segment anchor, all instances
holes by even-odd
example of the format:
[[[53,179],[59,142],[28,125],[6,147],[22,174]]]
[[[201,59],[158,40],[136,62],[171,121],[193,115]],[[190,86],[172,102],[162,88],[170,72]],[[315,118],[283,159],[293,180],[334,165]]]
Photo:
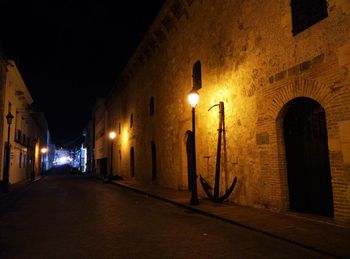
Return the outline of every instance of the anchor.
[[[226,200],[230,195],[233,191],[237,182],[237,177],[235,177],[230,187],[226,190],[224,195],[220,196],[219,192],[220,176],[220,170],[221,150],[222,134],[224,130],[223,128],[224,124],[224,104],[225,103],[221,102],[218,104],[216,104],[209,108],[208,111],[217,106],[219,106],[219,118],[218,139],[217,148],[216,167],[215,178],[214,189],[214,193],[212,194],[211,190],[213,189],[207,181],[200,175],[200,181],[205,192],[206,193],[210,200],[220,203]]]

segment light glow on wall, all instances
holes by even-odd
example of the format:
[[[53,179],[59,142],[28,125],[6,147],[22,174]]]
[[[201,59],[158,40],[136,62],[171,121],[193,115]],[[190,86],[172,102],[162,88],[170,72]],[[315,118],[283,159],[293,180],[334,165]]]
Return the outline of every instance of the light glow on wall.
[[[218,89],[220,90],[214,92],[209,96],[211,96],[210,101],[210,106],[212,106],[219,103],[220,102],[224,102],[225,107],[225,111],[229,106],[229,104],[230,94],[231,94],[228,89]]]
[[[128,130],[125,128],[123,131],[123,143],[126,145],[128,143],[129,133],[128,135]]]

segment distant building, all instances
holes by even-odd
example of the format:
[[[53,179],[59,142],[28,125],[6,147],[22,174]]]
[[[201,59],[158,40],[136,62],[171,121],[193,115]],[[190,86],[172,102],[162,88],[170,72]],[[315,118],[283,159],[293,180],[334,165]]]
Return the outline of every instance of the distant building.
[[[191,108],[186,98],[192,87],[198,90],[200,97],[196,110],[196,122],[197,172],[213,186],[216,161],[217,131],[219,114],[217,108],[207,110],[222,101],[225,109],[224,139],[221,157],[221,193],[229,186],[235,176],[239,179],[235,190],[229,201],[248,206],[295,212],[327,217],[336,221],[350,223],[350,10],[350,1],[337,0],[317,1],[318,5],[312,5],[307,1],[228,1],[168,0],[126,66],[117,84],[105,101],[109,118],[106,126],[106,112],[102,100],[97,107],[95,113],[96,123],[95,153],[99,170],[106,167],[106,129],[114,129],[118,133],[115,142],[113,160],[116,173],[145,182],[155,181],[161,185],[177,189],[188,189],[187,153],[186,149],[187,133],[191,128]],[[199,183],[198,189],[200,197],[205,196]]]
[[[48,142],[49,144],[48,143],[48,148],[47,163],[48,163],[47,166],[48,169],[52,168],[52,167],[54,164],[55,156],[56,152],[56,148],[55,144],[51,143],[51,142],[50,138]]]
[[[5,79],[0,81],[6,82],[1,89],[1,130],[2,128],[0,140],[1,150],[0,159],[1,180],[3,181],[4,171],[4,166],[6,161],[5,156],[7,150],[8,126],[6,116],[11,113],[13,117],[10,129],[10,154],[9,177],[9,183],[14,184],[22,182],[33,178],[43,172],[43,170],[48,168],[47,154],[41,154],[40,149],[48,146],[50,140],[47,123],[45,118],[42,114],[32,111],[31,106],[33,100],[14,62],[10,60],[5,61],[5,73],[1,76],[5,75]]]
[[[93,172],[95,163],[94,158],[94,144],[95,146],[94,139],[94,131],[93,122],[94,121],[90,120],[85,128],[83,133],[84,139],[83,146],[86,150],[86,162],[85,166],[86,168],[86,172],[91,173]]]
[[[101,98],[97,100],[97,101],[93,111],[94,133],[94,151],[95,167],[96,173],[101,175],[106,174],[108,169],[107,160],[107,139],[108,135],[107,130],[107,112],[105,104],[105,99]]]

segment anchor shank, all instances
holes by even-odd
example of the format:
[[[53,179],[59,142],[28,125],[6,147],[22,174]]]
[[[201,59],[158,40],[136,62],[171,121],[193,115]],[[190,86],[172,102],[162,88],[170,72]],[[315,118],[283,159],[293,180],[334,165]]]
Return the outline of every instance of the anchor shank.
[[[219,191],[220,177],[220,173],[221,153],[221,143],[223,127],[224,111],[224,104],[225,103],[221,102],[219,104],[219,123],[218,134],[217,151],[216,168],[215,177],[214,192],[214,196],[215,198],[219,198]]]

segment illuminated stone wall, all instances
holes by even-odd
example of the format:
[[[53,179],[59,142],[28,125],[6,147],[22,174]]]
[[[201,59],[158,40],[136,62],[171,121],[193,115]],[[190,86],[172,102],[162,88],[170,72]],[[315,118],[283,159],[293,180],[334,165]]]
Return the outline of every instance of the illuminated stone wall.
[[[93,112],[94,133],[94,153],[95,165],[96,173],[101,174],[105,173],[107,164],[105,164],[107,157],[107,139],[108,135],[107,126],[107,113],[105,105],[105,99],[99,98],[96,102]]]
[[[202,66],[202,87],[199,91],[200,99],[197,109],[197,171],[213,185],[214,178],[218,120],[218,111],[215,107],[208,113],[208,108],[222,100],[225,105],[225,142],[222,153],[222,169],[221,186],[228,187],[234,177],[238,176],[238,184],[230,200],[243,205],[281,210],[288,209],[288,189],[285,156],[281,125],[281,117],[286,103],[296,97],[304,96],[312,98],[321,104],[326,112],[335,213],[335,220],[350,222],[350,164],[349,160],[350,104],[350,2],[345,0],[329,0],[328,17],[295,36],[292,32],[290,1],[256,1],[200,0],[188,1],[177,0],[167,2],[127,65],[114,90],[108,98],[108,113],[114,116],[109,121],[110,128],[120,129],[115,147],[115,167],[122,176],[130,176],[130,148],[135,148],[135,179],[151,183],[152,173],[151,141],[155,142],[157,153],[157,184],[177,189],[187,189],[186,130],[191,130],[191,109],[187,101],[187,95],[192,86],[192,69],[195,62],[200,59]],[[155,113],[150,116],[150,97],[154,97]],[[204,195],[199,185],[200,196]],[[133,116],[133,126],[129,125]]]

